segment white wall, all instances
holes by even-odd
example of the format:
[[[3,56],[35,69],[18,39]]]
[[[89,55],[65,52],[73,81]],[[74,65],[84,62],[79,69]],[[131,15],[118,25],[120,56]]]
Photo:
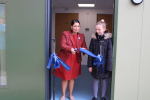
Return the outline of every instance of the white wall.
[[[118,19],[117,40],[117,46],[116,51],[117,49],[116,61],[115,76],[112,78],[115,78],[114,95],[114,100],[150,100],[150,79],[149,81],[150,71],[150,45],[149,41],[150,37],[149,22],[150,24],[150,15],[149,11],[150,7],[148,4],[150,4],[150,0],[144,0],[143,4],[137,5],[133,5],[130,0],[117,0],[119,1],[118,12]]]
[[[141,38],[142,39],[141,44],[141,61],[140,66],[139,85],[138,100],[150,100],[150,79],[149,81],[150,77],[149,79],[150,75],[150,42],[149,44],[150,40],[150,31],[149,27],[150,21],[150,12],[149,10],[150,8],[149,3],[150,5],[150,0],[144,0],[143,15],[142,13],[143,17],[143,21],[142,26],[143,24]]]
[[[94,33],[95,33],[95,27],[97,20],[97,14],[113,14],[113,10],[111,9],[71,9],[65,10],[65,8],[53,8],[53,13],[52,22],[53,20],[52,24],[53,22],[52,27],[52,36],[54,39],[55,35],[55,13],[79,13],[79,20],[81,24],[81,27],[79,32],[85,35],[85,36],[87,47],[89,47],[89,45],[91,38],[91,34]],[[84,57],[83,55],[82,62],[82,63],[80,64],[85,65],[87,64],[87,55],[85,55]],[[86,26],[87,27],[89,27],[89,31],[85,31]],[[89,14],[86,13],[88,12]],[[88,15],[88,19],[87,17]],[[65,29],[64,31],[66,31]]]

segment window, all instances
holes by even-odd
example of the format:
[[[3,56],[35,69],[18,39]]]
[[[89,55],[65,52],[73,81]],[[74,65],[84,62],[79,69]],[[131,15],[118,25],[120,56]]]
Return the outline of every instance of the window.
[[[0,3],[0,85],[3,86],[7,85],[6,70],[6,41],[5,26],[5,4]]]

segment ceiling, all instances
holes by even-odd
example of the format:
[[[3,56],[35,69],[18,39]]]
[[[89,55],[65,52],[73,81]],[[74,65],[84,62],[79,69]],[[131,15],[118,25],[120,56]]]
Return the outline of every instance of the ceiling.
[[[53,7],[56,8],[79,8],[78,5],[79,4],[95,4],[95,7],[93,8],[100,9],[112,9],[113,7],[114,0],[53,0]]]

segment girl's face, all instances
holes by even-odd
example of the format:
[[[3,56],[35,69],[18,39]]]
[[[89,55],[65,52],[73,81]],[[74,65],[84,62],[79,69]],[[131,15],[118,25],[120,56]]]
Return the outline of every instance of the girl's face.
[[[80,24],[76,22],[72,25],[74,26],[71,26],[71,28],[73,31],[73,33],[75,33],[79,32],[80,26]]]
[[[105,27],[104,29],[102,25],[96,25],[96,31],[98,35],[103,35],[106,29]]]

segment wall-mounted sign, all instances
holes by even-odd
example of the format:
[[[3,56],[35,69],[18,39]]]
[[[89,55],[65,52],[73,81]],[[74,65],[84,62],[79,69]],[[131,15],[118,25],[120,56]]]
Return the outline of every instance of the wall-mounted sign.
[[[131,0],[133,4],[137,5],[142,3],[144,1],[142,0]]]

